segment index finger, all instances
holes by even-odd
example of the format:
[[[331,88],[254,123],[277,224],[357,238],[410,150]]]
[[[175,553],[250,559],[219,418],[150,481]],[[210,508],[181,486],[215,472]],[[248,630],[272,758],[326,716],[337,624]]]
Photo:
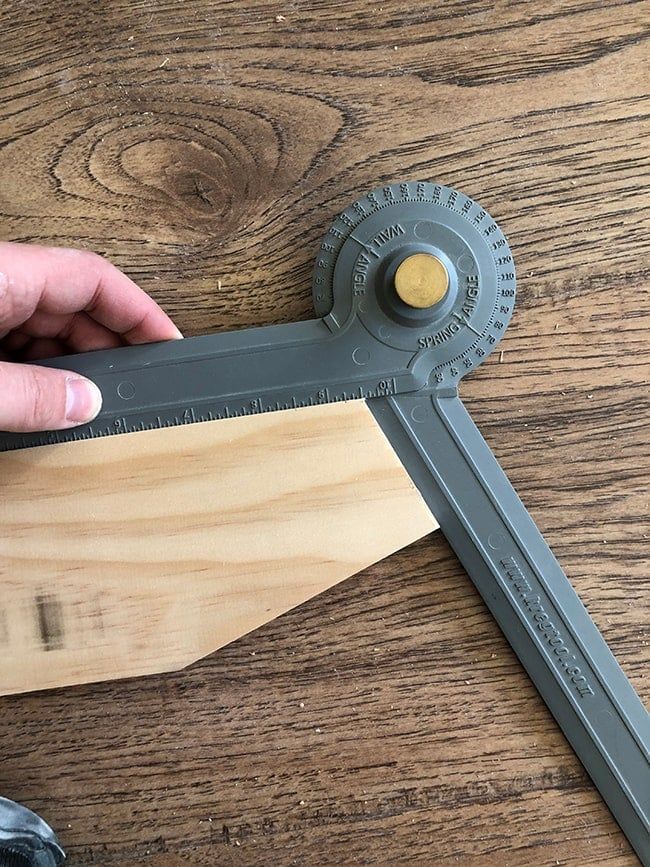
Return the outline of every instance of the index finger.
[[[98,322],[120,335],[129,343],[141,343],[181,338],[180,331],[152,298],[107,260],[92,252],[65,248],[57,248],[11,242],[0,242],[0,329],[12,329],[24,322],[37,308],[45,312],[57,314],[69,314],[84,310]]]

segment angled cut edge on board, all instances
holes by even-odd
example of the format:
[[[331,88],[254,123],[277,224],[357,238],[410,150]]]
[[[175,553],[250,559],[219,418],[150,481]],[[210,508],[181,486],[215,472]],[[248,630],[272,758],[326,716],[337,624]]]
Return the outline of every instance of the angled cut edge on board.
[[[437,524],[363,400],[142,432],[0,454],[0,527],[0,695],[180,669],[436,529]]]

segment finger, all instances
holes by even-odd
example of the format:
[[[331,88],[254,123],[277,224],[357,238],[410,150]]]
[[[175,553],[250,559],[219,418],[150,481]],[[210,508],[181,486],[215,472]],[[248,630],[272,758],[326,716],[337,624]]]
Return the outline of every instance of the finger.
[[[13,331],[0,343],[0,347],[3,351],[7,360],[21,361],[41,359],[69,354],[70,350],[66,345],[59,340],[52,338],[34,338],[19,331]]]
[[[101,393],[95,384],[71,372],[14,363],[0,362],[0,430],[24,432],[67,428],[93,420],[101,408]]]
[[[37,308],[53,314],[69,314],[85,309],[93,318],[131,343],[176,339],[182,336],[177,328],[152,298],[108,261],[91,252],[61,248],[53,248],[7,242],[0,242],[0,329],[14,329],[31,316]]]
[[[34,338],[23,349],[18,355],[19,361],[40,361],[46,359],[63,356],[69,353],[69,349],[62,343],[58,340],[50,338]]]
[[[1,342],[3,350],[12,356],[18,356],[21,352],[30,342],[32,338],[18,329],[9,333]]]
[[[67,331],[59,335],[59,339],[64,341],[71,351],[82,352],[115,348],[123,345],[123,340],[115,333],[93,319],[84,311],[75,315]]]
[[[119,336],[94,320],[84,312],[69,314],[59,314],[47,313],[42,310],[37,309],[28,320],[20,326],[20,332],[38,338],[55,338],[66,344],[71,351],[80,352],[118,347],[122,345],[122,341]]]

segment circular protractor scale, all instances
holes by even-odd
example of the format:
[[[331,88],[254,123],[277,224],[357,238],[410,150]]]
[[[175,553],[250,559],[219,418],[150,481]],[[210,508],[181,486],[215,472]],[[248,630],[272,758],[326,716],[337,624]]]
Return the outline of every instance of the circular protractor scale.
[[[476,366],[495,348],[511,317],[515,300],[515,272],[513,258],[504,234],[486,210],[468,196],[448,187],[425,180],[395,184],[376,189],[359,199],[337,217],[322,242],[313,273],[313,299],[317,315],[327,318],[331,328],[342,328],[353,317],[358,317],[373,337],[390,346],[411,351],[418,356],[413,365],[419,365],[432,384],[452,385]]]

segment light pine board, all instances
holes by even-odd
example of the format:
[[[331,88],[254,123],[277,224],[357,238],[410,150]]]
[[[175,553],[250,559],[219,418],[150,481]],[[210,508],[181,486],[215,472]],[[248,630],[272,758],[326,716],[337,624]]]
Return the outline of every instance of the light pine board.
[[[212,422],[1,454],[0,549],[0,693],[6,694],[178,669],[224,645],[436,528],[435,521],[367,408],[362,401]]]

